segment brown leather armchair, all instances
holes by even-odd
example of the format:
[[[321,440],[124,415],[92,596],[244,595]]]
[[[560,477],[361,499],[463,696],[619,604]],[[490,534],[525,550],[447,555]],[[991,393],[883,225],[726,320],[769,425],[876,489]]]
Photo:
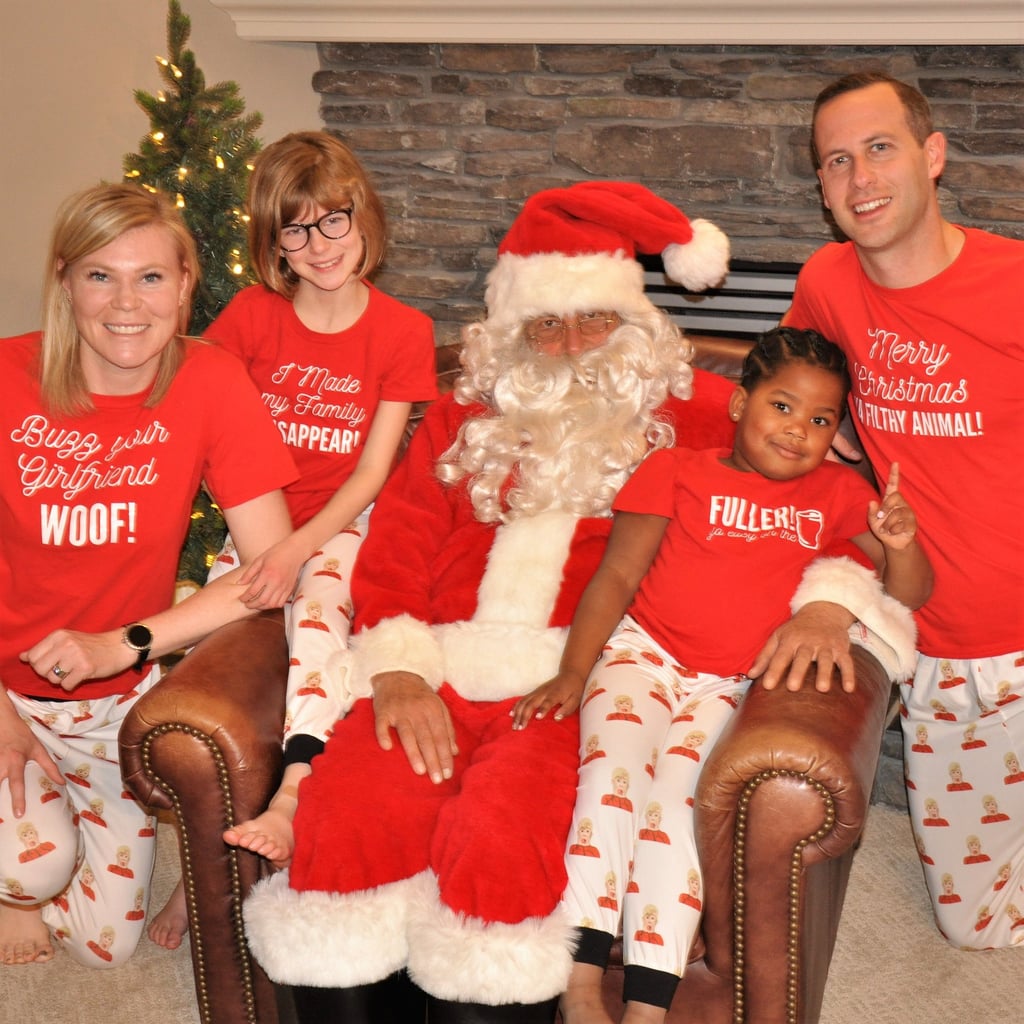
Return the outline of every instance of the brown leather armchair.
[[[678,1024],[813,1024],[818,1017],[853,853],[865,821],[892,689],[885,673],[872,656],[857,650],[857,692],[767,691],[754,685],[706,762],[697,797],[698,840],[704,869],[705,912],[700,946],[677,992],[669,1020]],[[200,644],[136,705],[121,729],[120,747],[126,784],[144,803],[172,811],[179,826],[197,996],[203,1024],[275,1024],[288,1018],[287,1004],[248,954],[240,910],[244,895],[266,868],[261,859],[223,844],[221,830],[263,810],[280,772],[287,651],[281,615],[267,613],[220,629]],[[700,366],[735,377],[749,341],[693,337]],[[621,967],[610,967],[604,989],[610,1010],[621,1005]],[[455,371],[454,351],[439,349],[439,378],[446,385]]]

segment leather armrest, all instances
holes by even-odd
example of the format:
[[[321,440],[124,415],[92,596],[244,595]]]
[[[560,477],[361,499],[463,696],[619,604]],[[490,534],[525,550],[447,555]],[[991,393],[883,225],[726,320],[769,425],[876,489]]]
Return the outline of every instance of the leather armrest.
[[[267,867],[260,857],[225,845],[220,835],[226,826],[262,812],[279,778],[288,657],[282,614],[270,611],[220,628],[199,644],[133,707],[122,726],[119,745],[125,782],[143,804],[173,810],[177,819],[197,993],[202,1019],[225,1024],[277,1020],[273,987],[247,954],[241,915],[241,900]]]
[[[825,972],[834,942],[849,861],[866,819],[892,687],[884,671],[871,654],[853,647],[857,683],[855,693],[844,693],[836,680],[828,694],[815,691],[811,674],[801,691],[765,690],[756,681],[709,755],[700,780],[695,809],[699,852],[704,872],[706,969],[719,978],[732,978],[737,990],[756,994],[757,1006],[748,1006],[751,1021],[785,1019],[788,991],[803,983],[800,972],[817,979],[820,972],[808,970],[807,954],[823,957]],[[810,939],[807,912],[812,906],[822,929]],[[806,1000],[821,999],[817,990],[806,993]],[[821,906],[828,900],[838,893],[838,905]],[[836,885],[835,871],[844,876]]]
[[[124,779],[143,803],[172,808],[178,782],[202,770],[205,758],[215,759],[217,774],[230,773],[240,806],[233,810],[246,816],[260,810],[279,773],[287,658],[283,621],[280,611],[271,611],[222,627],[201,642],[134,706],[121,729],[120,742]]]

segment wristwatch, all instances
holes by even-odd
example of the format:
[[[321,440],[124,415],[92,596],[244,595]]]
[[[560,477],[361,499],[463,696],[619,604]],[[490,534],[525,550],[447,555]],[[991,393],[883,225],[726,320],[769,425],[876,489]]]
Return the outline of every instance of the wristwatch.
[[[137,672],[141,673],[144,666],[149,657],[153,641],[153,634],[150,628],[144,624],[136,622],[127,624],[123,627],[122,642],[130,648],[138,652],[138,656],[132,668]]]

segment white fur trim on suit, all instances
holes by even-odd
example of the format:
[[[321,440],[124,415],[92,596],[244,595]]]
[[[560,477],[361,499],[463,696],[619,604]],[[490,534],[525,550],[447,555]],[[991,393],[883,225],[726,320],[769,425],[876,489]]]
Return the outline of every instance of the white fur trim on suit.
[[[444,654],[445,679],[463,696],[471,700],[497,700],[522,695],[557,672],[567,630],[548,627],[563,581],[563,573],[579,518],[564,512],[547,512],[502,525],[497,529],[478,591],[478,605],[471,621],[438,626],[435,631]]]
[[[473,621],[484,622],[518,623],[535,627],[547,627],[560,590],[565,566],[579,518],[567,512],[550,511],[513,521],[498,528],[488,557],[487,566],[478,590],[478,604]]]
[[[494,701],[524,694],[556,673],[568,629],[548,626],[560,591],[578,517],[564,512],[546,512],[498,527],[477,593],[477,607],[471,620],[430,626],[406,614],[385,620],[352,638],[356,658],[350,675],[353,694],[358,697],[371,694],[370,678],[379,672],[403,670],[418,674],[435,690],[446,680],[465,698],[476,701]]]
[[[559,995],[567,985],[576,943],[576,932],[560,906],[546,918],[530,918],[516,924],[488,923],[476,918],[457,914],[437,901],[430,905],[422,903],[409,911],[409,973],[420,987],[438,999],[494,1005],[543,1002]]]
[[[444,670],[441,650],[430,626],[422,621],[405,614],[380,622],[375,626],[351,637],[350,642],[354,655],[350,673],[350,687],[354,698],[372,695],[371,679],[374,675],[387,671],[407,671],[420,676],[436,691],[444,680]]]
[[[870,650],[878,659],[894,681],[903,681],[912,675],[917,660],[916,641],[916,628],[911,611],[885,592],[881,583],[873,572],[846,557],[817,559],[807,568],[791,602],[791,608],[794,613],[807,604],[818,601],[840,604],[860,620],[850,630],[851,641]],[[864,637],[861,626],[868,631],[868,638]]]
[[[567,629],[538,629],[516,624],[507,626],[493,623],[479,623],[474,621],[437,627],[436,632],[444,653],[447,680],[461,696],[472,701],[497,701],[524,694],[556,674],[567,634]]]
[[[546,313],[565,315],[586,311],[610,310],[625,314],[633,312],[650,312],[655,308],[644,292],[643,269],[633,258],[620,251],[616,253],[597,253],[574,255],[559,253],[543,253],[527,256],[505,253],[500,256],[488,279],[485,295],[489,323],[493,326],[511,327]]]
[[[379,981],[405,965],[408,956],[407,917],[409,907],[437,901],[436,881],[430,871],[372,890],[349,894],[321,892],[297,892],[289,887],[286,870],[256,883],[243,905],[243,915],[249,948],[273,982],[321,987],[344,988]]]

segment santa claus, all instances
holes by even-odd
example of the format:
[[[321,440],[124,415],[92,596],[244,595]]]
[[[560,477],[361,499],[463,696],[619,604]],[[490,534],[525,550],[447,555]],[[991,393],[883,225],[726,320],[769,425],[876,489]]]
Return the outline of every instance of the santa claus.
[[[640,185],[591,181],[540,193],[529,199],[501,245],[486,290],[487,318],[465,329],[462,374],[453,392],[431,406],[403,461],[379,497],[353,578],[354,655],[345,680],[356,700],[301,786],[295,826],[296,848],[291,867],[257,886],[245,905],[249,945],[272,979],[294,985],[301,1020],[423,1021],[425,991],[430,1022],[550,1022],[572,965],[574,930],[559,908],[579,755],[578,720],[545,718],[527,730],[513,730],[510,712],[517,699],[554,674],[575,606],[607,543],[612,499],[640,461],[654,448],[725,446],[732,438],[725,406],[732,385],[689,366],[690,345],[645,294],[636,252],[662,253],[667,274],[696,290],[719,282],[728,267],[728,242],[714,225],[688,217]]]

